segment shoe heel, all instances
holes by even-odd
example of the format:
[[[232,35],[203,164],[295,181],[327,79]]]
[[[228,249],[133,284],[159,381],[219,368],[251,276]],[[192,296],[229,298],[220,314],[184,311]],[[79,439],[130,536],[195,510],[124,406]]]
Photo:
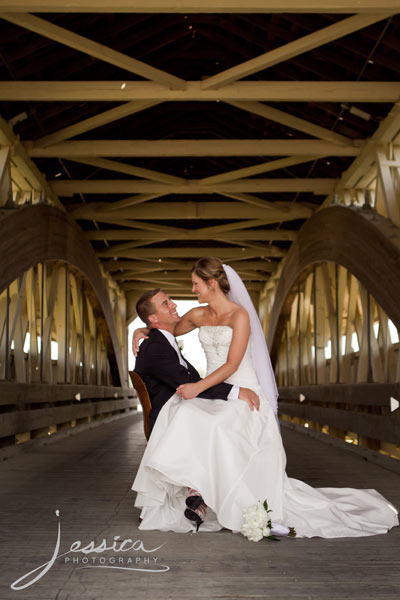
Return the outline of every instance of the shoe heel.
[[[200,526],[203,522],[203,521],[199,515],[192,510],[190,509],[186,509],[184,513],[185,517],[189,520],[195,525],[196,525],[196,532],[198,532]]]

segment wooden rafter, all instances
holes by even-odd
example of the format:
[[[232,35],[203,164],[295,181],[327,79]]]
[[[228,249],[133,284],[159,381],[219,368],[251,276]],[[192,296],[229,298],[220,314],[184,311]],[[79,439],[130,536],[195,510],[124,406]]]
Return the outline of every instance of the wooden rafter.
[[[218,74],[208,78],[202,84],[202,89],[215,89],[233,82],[268,68],[279,63],[290,59],[298,55],[325,44],[386,18],[391,15],[386,13],[380,14],[357,15],[347,18],[303,37],[229,69],[225,70]]]
[[[185,81],[112,49],[33,15],[28,14],[8,13],[1,13],[1,18],[60,43],[99,59],[112,64],[131,73],[137,74],[162,86],[167,86],[173,89],[185,89],[186,85]]]
[[[161,182],[169,184],[174,184],[185,183],[185,179],[156,171],[135,166],[115,161],[99,158],[89,158],[80,157],[76,158],[71,158],[70,160],[98,168],[122,173],[137,177],[142,177],[149,180]]]
[[[227,182],[263,173],[270,172],[306,162],[312,161],[322,157],[310,156],[292,156],[290,157],[268,161],[251,167],[247,167],[226,172],[204,178],[198,182],[202,185],[208,185]]]
[[[252,113],[262,117],[284,125],[288,127],[305,133],[314,137],[341,145],[351,145],[352,141],[347,137],[330,130],[289,114],[285,112],[262,103],[256,102],[231,102],[229,104],[238,108]]]
[[[93,117],[88,118],[72,125],[61,129],[51,134],[42,137],[34,142],[36,146],[48,146],[76,136],[101,126],[154,106],[159,102],[141,102],[131,101],[120,106],[103,112]]]

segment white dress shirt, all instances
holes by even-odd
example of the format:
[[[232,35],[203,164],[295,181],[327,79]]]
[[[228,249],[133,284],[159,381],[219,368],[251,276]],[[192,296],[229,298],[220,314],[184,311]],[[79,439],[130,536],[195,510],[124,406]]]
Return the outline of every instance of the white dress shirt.
[[[170,332],[166,330],[158,329],[164,335],[176,352],[179,360],[180,365],[187,369],[188,365],[182,356],[180,351],[176,340],[174,335]],[[238,399],[239,393],[239,386],[233,385],[231,390],[227,398],[229,400],[233,400]]]

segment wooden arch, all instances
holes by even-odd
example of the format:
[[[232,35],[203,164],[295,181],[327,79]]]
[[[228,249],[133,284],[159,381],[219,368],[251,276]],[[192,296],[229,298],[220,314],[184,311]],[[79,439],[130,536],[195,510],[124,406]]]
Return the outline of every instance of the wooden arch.
[[[3,210],[0,220],[0,293],[13,281],[38,263],[57,260],[64,261],[79,271],[85,277],[86,292],[90,297],[99,329],[103,336],[106,345],[113,385],[124,385],[125,380],[116,327],[108,294],[95,252],[79,227],[65,212],[48,205],[36,205]]]
[[[268,336],[268,344],[271,351],[271,359],[275,362],[285,322],[290,312],[290,308],[297,289],[297,283],[307,277],[316,262],[332,261],[345,267],[358,279],[373,296],[396,326],[400,330],[400,229],[391,222],[369,207],[360,209],[351,207],[334,206],[318,212],[303,225],[296,240],[291,247],[281,273],[270,318]]]

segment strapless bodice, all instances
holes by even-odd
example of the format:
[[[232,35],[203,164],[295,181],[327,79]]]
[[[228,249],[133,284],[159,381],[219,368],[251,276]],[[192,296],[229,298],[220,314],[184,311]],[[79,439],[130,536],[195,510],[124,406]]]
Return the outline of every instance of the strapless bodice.
[[[233,331],[231,326],[201,326],[199,329],[199,338],[207,359],[207,375],[213,372],[226,362],[232,338]],[[229,378],[225,382],[242,387],[247,387],[256,390],[258,387],[258,380],[253,365],[250,344],[250,339],[241,363],[238,370]]]

